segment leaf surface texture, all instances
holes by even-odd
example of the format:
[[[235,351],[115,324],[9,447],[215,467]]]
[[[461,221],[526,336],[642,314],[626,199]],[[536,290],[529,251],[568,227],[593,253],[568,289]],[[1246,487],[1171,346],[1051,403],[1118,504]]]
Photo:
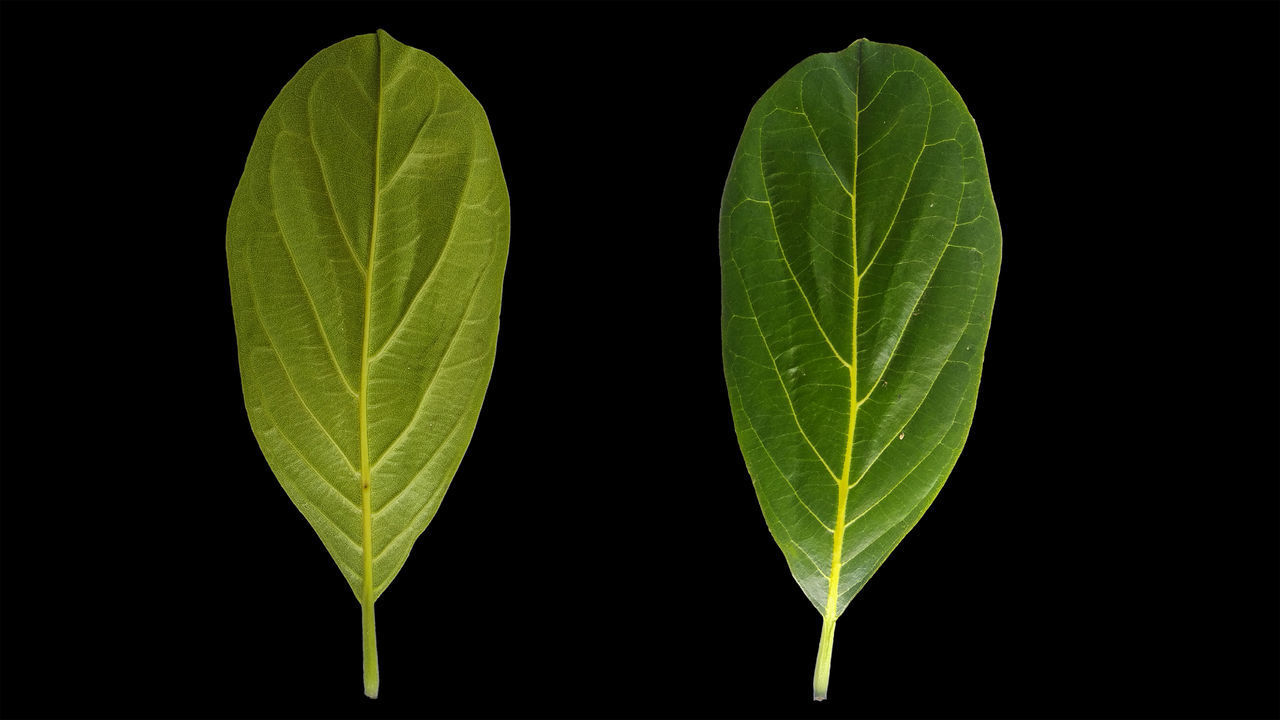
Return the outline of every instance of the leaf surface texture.
[[[436,511],[470,440],[492,370],[509,233],[508,195],[489,123],[481,106],[449,69],[428,53],[403,45],[382,32],[347,39],[318,53],[288,82],[262,119],[232,204],[227,224],[227,252],[245,401],[254,434],[281,485],[316,531],[361,603],[371,603],[392,581]]]
[[[737,434],[765,518],[798,583],[823,616],[834,621],[935,498],[961,451],[973,416],[1000,261],[1000,230],[977,128],[958,94],[929,59],[910,49],[860,40],[842,52],[813,55],[788,72],[754,106],[738,146],[723,197],[720,225],[723,301],[723,360]]]

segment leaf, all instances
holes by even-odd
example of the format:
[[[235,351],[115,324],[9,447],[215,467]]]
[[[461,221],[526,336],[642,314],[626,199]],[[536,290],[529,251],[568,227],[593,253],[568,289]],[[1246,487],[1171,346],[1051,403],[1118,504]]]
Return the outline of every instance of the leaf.
[[[245,400],[251,425],[265,456],[284,490],[316,531],[363,606],[366,695],[376,698],[378,683],[373,605],[404,564],[413,543],[431,521],[471,439],[492,369],[509,235],[508,194],[488,121],[479,103],[442,62],[381,32],[346,39],[318,53],[286,84],[261,121],[232,203],[227,226],[227,254]]]
[[[1000,230],[977,128],[958,94],[929,59],[908,48],[859,40],[842,52],[814,55],[793,68],[766,92],[752,110],[735,155],[723,197],[720,231],[723,296],[723,362],[739,442],[767,523],[800,586],[824,618],[815,677],[815,700],[825,698],[836,619],[933,501],[958,457],[972,421],[1000,261]]]

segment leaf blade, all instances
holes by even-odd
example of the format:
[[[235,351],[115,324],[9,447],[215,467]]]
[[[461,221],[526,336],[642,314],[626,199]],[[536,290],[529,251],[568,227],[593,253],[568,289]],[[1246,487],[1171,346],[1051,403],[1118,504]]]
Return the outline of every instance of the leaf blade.
[[[794,577],[830,626],[933,500],[957,458],[971,422],[999,264],[999,229],[977,129],[955,90],[929,60],[908,49],[860,40],[842,52],[816,55],[800,63],[770,88],[752,110],[733,162],[722,203],[720,239],[722,267],[724,367],[740,445],[768,525],[783,551]],[[830,654],[829,630],[824,626],[823,652]]]
[[[380,32],[348,39],[319,52],[289,81],[263,117],[228,217],[227,253],[246,407],[261,449],[287,494],[312,525],[366,610],[366,638],[372,637],[372,605],[402,567],[413,544],[434,515],[470,441],[492,370],[509,234],[509,201],[493,135],[482,107],[441,62]]]

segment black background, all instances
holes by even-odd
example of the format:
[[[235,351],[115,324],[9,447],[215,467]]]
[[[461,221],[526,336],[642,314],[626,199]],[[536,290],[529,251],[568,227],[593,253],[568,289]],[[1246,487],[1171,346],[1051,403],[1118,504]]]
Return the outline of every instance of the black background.
[[[1278,356],[1277,4],[707,5],[4,5],[2,42],[3,541],[0,709],[6,716],[1046,716],[1239,717],[1279,715]],[[839,622],[829,703],[808,700],[820,618],[796,586],[764,525],[736,444],[720,363],[717,221],[722,186],[748,110],[768,86],[802,58],[864,38],[913,46],[944,70],[978,120],[1004,232],[1003,265],[975,425],[946,490]],[[379,27],[445,61],[487,109],[510,190],[513,228],[496,367],[476,433],[441,511],[377,607],[383,698],[362,698],[359,606],[321,544],[272,477],[249,428],[240,390],[224,252],[225,215],[259,119],[284,82],[319,49]]]

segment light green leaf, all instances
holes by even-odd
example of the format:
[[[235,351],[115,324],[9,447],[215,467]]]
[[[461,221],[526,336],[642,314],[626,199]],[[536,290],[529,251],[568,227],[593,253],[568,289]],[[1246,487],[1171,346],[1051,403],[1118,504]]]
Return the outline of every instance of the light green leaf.
[[[363,606],[366,695],[376,698],[378,683],[373,605],[404,564],[413,543],[431,521],[471,439],[492,369],[509,235],[508,194],[488,120],[479,103],[447,68],[428,53],[403,45],[382,31],[341,41],[315,55],[286,85],[262,119],[228,214],[227,254],[245,400],[254,434],[281,485],[315,530]]]
[[[816,700],[825,698],[836,619],[933,501],[960,454],[972,421],[1000,262],[1001,236],[978,131],[959,95],[930,60],[908,48],[859,40],[842,52],[810,56],[782,77],[754,106],[738,146],[723,197],[720,232],[723,291],[723,360],[738,439],[767,523],[800,586],[824,618],[814,685]]]

